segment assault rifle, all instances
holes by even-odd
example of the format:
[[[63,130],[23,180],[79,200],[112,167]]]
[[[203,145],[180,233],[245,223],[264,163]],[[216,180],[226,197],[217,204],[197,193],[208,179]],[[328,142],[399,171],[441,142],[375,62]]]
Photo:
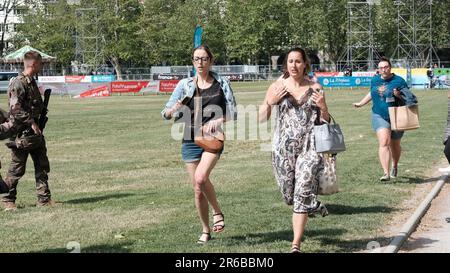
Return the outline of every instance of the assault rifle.
[[[51,93],[52,90],[50,89],[46,89],[44,93],[44,100],[43,104],[44,106],[42,112],[41,112],[38,124],[41,131],[43,132],[44,129],[48,120],[47,114],[48,112],[48,106]]]

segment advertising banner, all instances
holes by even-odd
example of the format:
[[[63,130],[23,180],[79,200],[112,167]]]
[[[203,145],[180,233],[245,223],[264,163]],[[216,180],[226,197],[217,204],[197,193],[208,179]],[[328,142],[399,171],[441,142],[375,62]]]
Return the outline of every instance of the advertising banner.
[[[434,76],[450,75],[450,68],[435,68],[434,70],[433,68]]]
[[[65,83],[65,77],[63,76],[39,76],[38,79],[38,83]]]
[[[403,68],[392,68],[391,71],[393,73],[403,78],[403,79],[407,80],[407,70]]]
[[[111,82],[115,80],[115,76],[113,75],[93,75],[92,78],[92,82]]]
[[[430,81],[427,75],[427,69],[425,68],[416,68],[411,70],[412,81],[412,85],[415,86],[422,86],[424,87],[429,85],[429,81]]]
[[[153,80],[180,80],[184,78],[186,78],[189,76],[186,74],[153,74]]]
[[[355,77],[371,77],[375,76],[376,72],[377,71],[355,71],[357,72],[352,72],[352,76]]]
[[[140,92],[141,93],[153,93],[155,94],[159,92],[160,86],[159,81],[150,81],[147,85],[147,86],[141,89]]]
[[[359,87],[370,86],[371,81],[372,77],[318,77],[320,84],[324,87]]]
[[[221,76],[223,76],[223,77],[228,79],[230,81],[240,81],[244,80],[244,75],[242,74],[225,74]]]
[[[175,88],[179,81],[180,80],[161,80],[159,83],[159,92],[173,92]]]
[[[142,88],[146,87],[149,82],[150,81],[114,81],[116,82],[111,82],[111,92],[114,93],[134,93],[139,92]]]
[[[65,76],[65,82],[68,83],[91,83],[92,81],[92,76]]]
[[[339,76],[339,73],[341,72],[314,72],[314,75],[317,77],[332,77]]]

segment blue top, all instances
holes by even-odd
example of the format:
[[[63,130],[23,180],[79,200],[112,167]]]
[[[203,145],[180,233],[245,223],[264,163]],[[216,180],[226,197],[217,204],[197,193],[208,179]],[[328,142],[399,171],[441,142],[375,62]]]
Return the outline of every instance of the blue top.
[[[393,95],[393,89],[397,89],[401,91],[401,92],[406,91],[410,94],[407,84],[403,78],[394,74],[391,78],[386,80],[381,78],[381,75],[375,75],[372,80],[370,89],[371,91],[371,96],[373,104],[372,108],[372,112],[381,116],[385,120],[389,121],[389,112],[388,107],[393,105],[391,104],[395,102],[395,98]],[[380,96],[378,92],[378,88],[383,85],[387,86],[382,96]]]

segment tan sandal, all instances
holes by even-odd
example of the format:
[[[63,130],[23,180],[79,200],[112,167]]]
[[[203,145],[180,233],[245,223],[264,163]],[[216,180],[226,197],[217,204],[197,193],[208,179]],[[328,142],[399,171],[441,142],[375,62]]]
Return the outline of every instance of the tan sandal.
[[[202,237],[201,235],[200,237],[197,241],[198,244],[204,244],[208,242],[210,239],[211,241],[211,236],[209,232],[202,232],[202,235],[204,234],[208,235],[206,236],[206,240],[201,240],[201,236]]]

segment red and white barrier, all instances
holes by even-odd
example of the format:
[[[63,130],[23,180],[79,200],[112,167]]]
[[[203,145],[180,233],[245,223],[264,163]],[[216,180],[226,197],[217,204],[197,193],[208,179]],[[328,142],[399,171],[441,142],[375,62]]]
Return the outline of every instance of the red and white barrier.
[[[108,90],[108,86],[105,85],[91,90],[89,90],[73,97],[74,98],[93,97],[105,97],[110,95],[109,88]]]

